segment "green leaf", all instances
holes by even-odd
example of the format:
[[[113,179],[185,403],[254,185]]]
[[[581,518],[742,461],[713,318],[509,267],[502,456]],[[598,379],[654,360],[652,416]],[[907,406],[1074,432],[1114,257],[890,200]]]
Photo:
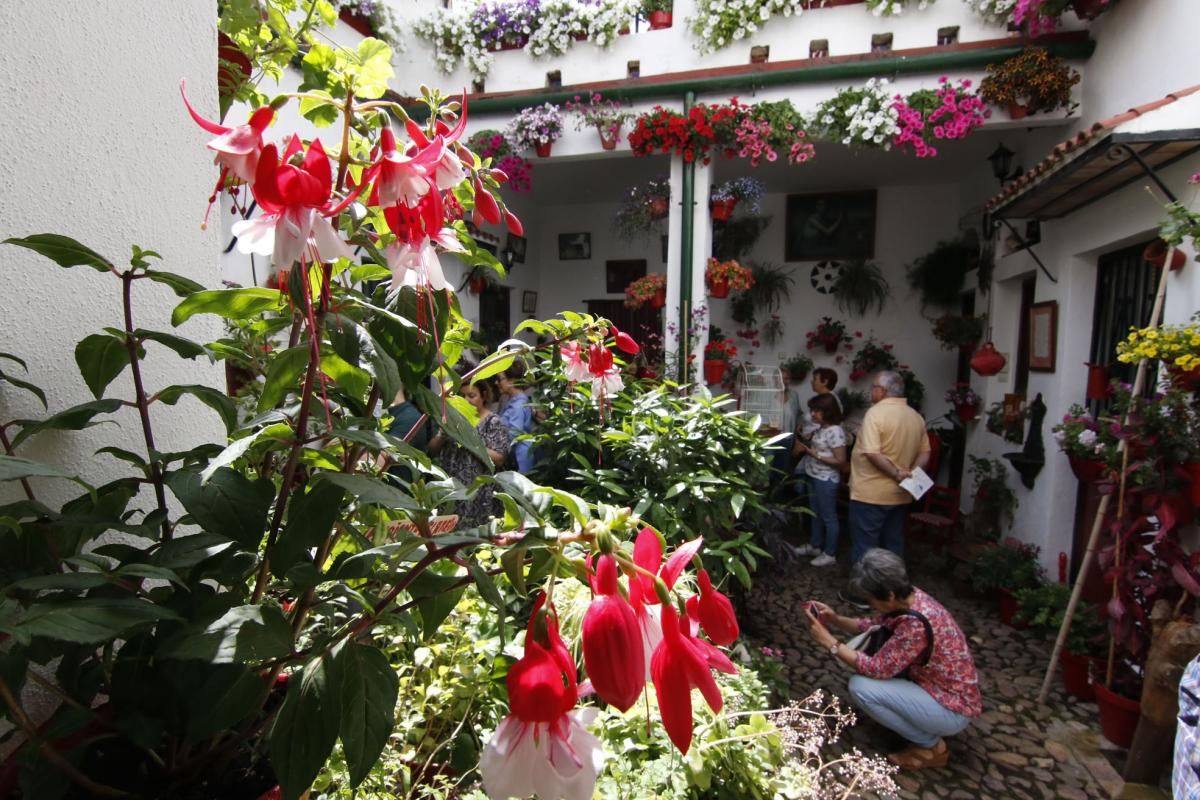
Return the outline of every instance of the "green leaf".
[[[335,383],[349,394],[359,400],[364,400],[371,387],[371,377],[369,373],[357,366],[351,364],[335,353],[323,347],[320,365],[321,370],[332,379]]]
[[[330,532],[341,511],[344,490],[334,483],[326,481],[315,481],[306,493],[294,494],[288,505],[286,524],[281,535],[269,552],[270,568],[277,577],[283,578],[306,551],[321,544]]]
[[[268,512],[275,497],[274,483],[268,480],[252,481],[239,473],[227,468],[220,468],[207,480],[202,480],[200,474],[192,470],[182,470],[171,473],[167,479],[167,484],[193,518],[204,530],[235,540],[246,550],[257,551],[266,528]]]
[[[124,449],[113,446],[106,446],[95,451],[95,455],[106,454],[110,455],[117,459],[134,465],[140,468],[145,468],[147,465],[145,458],[138,454]]]
[[[158,392],[157,399],[169,405],[175,405],[182,396],[190,395],[211,408],[218,413],[228,433],[232,433],[237,426],[237,410],[233,399],[216,388],[200,385],[172,385]]]
[[[181,357],[187,359],[193,359],[206,353],[206,349],[197,343],[183,337],[161,332],[139,328],[135,330],[134,335],[143,340],[153,341],[174,350]]]
[[[322,472],[317,476],[320,482],[330,483],[340,487],[356,497],[363,504],[374,504],[390,509],[418,510],[419,506],[410,496],[386,481],[361,475],[354,475],[339,473]]]
[[[226,537],[211,533],[201,532],[174,539],[162,545],[152,556],[152,561],[155,565],[166,568],[181,569],[191,567],[228,550],[234,546],[234,542]]]
[[[360,42],[355,53],[358,63],[354,71],[356,75],[355,88],[355,96],[364,99],[374,99],[382,96],[389,88],[388,83],[395,73],[391,64],[392,50],[386,43],[369,36]]]
[[[478,561],[471,559],[468,563],[468,568],[482,598],[486,602],[504,613],[505,603],[492,577]]]
[[[67,409],[40,421],[28,420],[18,420],[22,427],[20,431],[12,441],[13,450],[32,435],[48,430],[80,430],[93,424],[92,419],[99,414],[116,412],[122,405],[122,401],[114,399],[92,401]]]
[[[328,92],[318,89],[312,89],[300,98],[300,112],[302,116],[310,121],[317,128],[329,127],[340,119],[340,108]]]
[[[119,375],[129,363],[129,352],[122,340],[108,334],[92,334],[81,340],[75,348],[75,359],[81,374],[87,385],[97,399],[101,398],[107,385]]]
[[[83,591],[107,584],[109,580],[104,574],[92,572],[65,572],[27,578],[8,584],[10,589],[35,591],[54,590]]]
[[[56,640],[88,644],[96,644],[125,636],[140,626],[162,620],[178,620],[179,616],[167,608],[139,599],[114,599],[88,598],[63,603],[34,605],[27,617],[12,629],[22,635],[38,636]]]
[[[281,352],[271,361],[260,398],[257,410],[261,413],[275,407],[284,400],[289,390],[295,389],[299,379],[307,367],[310,355],[309,345],[299,345]]]
[[[237,663],[260,662],[283,657],[292,652],[292,633],[290,625],[280,609],[273,605],[244,605],[231,608],[218,619],[203,626],[189,626],[168,640],[159,650],[158,657],[167,659],[200,660],[210,663]]]
[[[280,783],[284,800],[297,800],[311,785],[333,750],[339,733],[341,696],[328,654],[323,654],[308,663],[299,679],[289,680],[286,697],[271,731],[269,745],[270,762]]]
[[[739,494],[734,494],[730,500],[732,509],[735,517],[740,517],[746,501],[745,495]]]
[[[196,314],[209,313],[236,320],[244,320],[252,318],[268,310],[278,308],[282,302],[282,293],[277,290],[258,287],[200,291],[190,295],[173,310],[171,321],[173,326],[178,326]]]
[[[416,606],[421,616],[423,636],[426,640],[430,639],[457,604],[465,589],[462,585],[455,589],[449,588],[458,582],[458,578],[440,575],[425,571],[410,583],[408,591],[411,597],[418,602]]]
[[[527,592],[524,570],[525,548],[511,547],[501,557],[501,564],[504,569],[505,573],[513,587],[520,594],[524,596]]]
[[[253,433],[229,444],[220,454],[210,461],[200,475],[202,481],[207,481],[216,471],[233,463],[243,455],[265,433],[276,426],[268,426],[259,429]]]
[[[167,581],[182,587],[186,586],[178,575],[172,570],[147,564],[132,563],[123,565],[112,573],[115,576]]]
[[[443,431],[452,439],[472,453],[490,473],[493,469],[493,464],[482,439],[475,428],[452,403],[447,403],[445,407],[445,419],[441,423]],[[427,414],[431,420],[442,420],[442,402],[438,395],[423,384],[417,386],[413,401],[423,413]]]
[[[471,383],[476,383],[496,375],[510,368],[515,358],[514,354],[505,356],[489,358],[482,363],[478,371],[471,377]]]
[[[23,370],[28,371],[27,363],[21,358],[9,353],[4,352],[0,352],[0,359],[9,360],[19,365]]]
[[[262,691],[263,679],[250,670],[231,665],[204,665],[203,676],[199,683],[189,683],[188,690],[184,696],[188,707],[187,722],[187,740],[195,742],[231,728],[247,716],[248,710],[256,708]]]
[[[186,297],[191,294],[205,290],[203,285],[183,276],[165,271],[146,269],[142,274],[151,281],[168,286],[178,297]]]
[[[44,409],[48,407],[44,391],[39,387],[29,382],[22,379],[16,378],[0,370],[0,380],[5,381],[17,387],[28,391],[36,396],[41,402]]]
[[[56,234],[37,234],[22,238],[8,238],[3,242],[27,248],[53,260],[62,267],[87,266],[101,272],[107,272],[113,269],[113,265],[101,255],[71,238]]]
[[[399,687],[399,679],[384,653],[377,648],[349,643],[338,653],[336,671],[341,687],[341,701],[339,735],[345,752],[351,789],[357,787],[375,765],[395,725],[395,710]]]
[[[74,476],[65,473],[53,466],[17,457],[0,455],[0,482],[16,480],[29,477],[50,477],[76,480]]]

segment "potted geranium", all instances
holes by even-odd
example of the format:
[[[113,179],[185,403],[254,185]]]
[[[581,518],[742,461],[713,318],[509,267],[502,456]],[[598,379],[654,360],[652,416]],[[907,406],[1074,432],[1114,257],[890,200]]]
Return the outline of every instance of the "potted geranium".
[[[1010,117],[1017,119],[1039,112],[1049,112],[1062,108],[1073,108],[1072,89],[1080,80],[1080,73],[1041,47],[1028,47],[1020,53],[997,65],[991,64],[986,67],[988,74],[981,82],[979,95],[990,104],[1007,108]]]
[[[722,382],[730,360],[737,354],[737,349],[733,341],[729,339],[722,338],[710,340],[704,349],[705,356],[703,364],[705,382],[709,384],[718,384]]]
[[[847,350],[852,349],[852,339],[848,334],[844,322],[827,317],[823,317],[819,322],[816,328],[806,333],[806,347],[811,350],[818,345],[822,346],[827,353],[835,353],[841,345],[845,344]]]
[[[936,319],[933,328],[933,334],[939,341],[943,349],[949,350],[958,349],[962,352],[972,352],[983,337],[986,317],[980,316],[946,314]]]
[[[549,157],[552,144],[562,136],[562,114],[558,107],[549,103],[544,104],[523,109],[514,116],[508,130],[508,137],[516,149],[534,149],[539,157]]]
[[[584,103],[577,94],[572,101],[565,102],[565,108],[576,116],[576,130],[594,127],[598,132],[604,150],[615,150],[623,124],[634,116],[631,112],[625,111],[618,100],[605,100],[600,93],[591,93]]]
[[[959,420],[964,423],[970,422],[976,419],[980,402],[978,395],[972,390],[969,384],[959,382],[945,392],[944,400],[954,406],[955,413]]]
[[[673,0],[642,0],[642,11],[648,18],[650,30],[658,30],[671,27],[673,22]]]
[[[760,212],[759,201],[765,189],[761,182],[751,177],[741,177],[713,186],[710,195],[710,210],[713,221],[726,222],[731,218],[734,210],[740,203],[744,202],[749,205],[749,213],[754,216]]]
[[[860,345],[851,363],[850,380],[857,381],[870,374],[878,371],[895,369],[899,364],[898,360],[893,353],[894,345],[878,342],[873,336]]]
[[[751,270],[743,266],[734,260],[720,261],[714,258],[710,258],[707,263],[705,276],[710,295],[715,298],[723,298],[727,297],[731,289],[741,291],[751,288],[754,284],[754,278]]]
[[[625,290],[626,295],[625,306],[629,308],[639,308],[644,304],[649,304],[650,308],[656,310],[665,306],[666,298],[666,276],[662,273],[650,273],[637,279],[627,286]]]
[[[810,358],[802,354],[794,354],[784,361],[781,366],[783,370],[790,378],[791,382],[802,382],[813,368],[813,363]]]

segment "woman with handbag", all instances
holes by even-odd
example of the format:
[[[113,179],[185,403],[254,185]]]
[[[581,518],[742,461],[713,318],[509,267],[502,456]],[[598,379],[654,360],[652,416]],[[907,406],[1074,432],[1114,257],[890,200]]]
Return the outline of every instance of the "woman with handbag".
[[[847,688],[855,706],[887,728],[903,736],[913,745],[888,757],[901,768],[914,769],[945,766],[950,755],[943,737],[961,733],[983,710],[976,669],[964,634],[949,612],[941,604],[910,583],[903,561],[889,550],[874,548],[852,567],[849,583],[850,592],[866,598],[877,617],[851,618],[838,615],[828,605],[814,600],[806,605],[810,635],[816,644],[854,671]],[[860,636],[850,644],[843,643],[830,632],[829,627]]]

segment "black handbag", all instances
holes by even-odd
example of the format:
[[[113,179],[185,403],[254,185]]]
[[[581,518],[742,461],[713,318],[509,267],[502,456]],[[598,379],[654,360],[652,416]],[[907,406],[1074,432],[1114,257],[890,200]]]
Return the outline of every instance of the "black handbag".
[[[876,655],[894,633],[893,627],[882,625],[876,625],[847,643],[849,647],[870,656]],[[908,609],[901,609],[884,615],[886,619],[904,616],[913,616],[920,620],[926,632],[926,645],[913,663],[918,665],[925,666],[931,658],[934,638],[931,623],[922,613]],[[898,677],[909,677],[907,667]]]

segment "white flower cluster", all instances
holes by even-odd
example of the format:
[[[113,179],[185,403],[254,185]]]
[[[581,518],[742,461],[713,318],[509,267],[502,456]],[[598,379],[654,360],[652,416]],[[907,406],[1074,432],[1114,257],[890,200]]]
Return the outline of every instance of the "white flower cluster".
[[[867,0],[866,4],[868,8],[874,16],[887,16],[898,15],[902,13],[904,9],[912,0]],[[917,0],[917,6],[918,10],[924,10],[935,0]]]
[[[1006,24],[1011,21],[1013,11],[1018,0],[963,0],[979,17],[993,24]]]
[[[774,15],[792,16],[801,14],[807,3],[802,0],[697,0],[695,16],[687,21],[698,40],[696,47],[702,53],[711,53],[753,34]]]
[[[435,45],[435,63],[443,74],[451,74],[460,62],[465,62],[474,76],[481,78],[489,72],[494,58],[474,31],[472,23],[473,6],[460,5],[447,8],[439,8],[431,15],[416,21],[413,32]]]
[[[898,113],[892,106],[892,99],[888,80],[871,78],[861,88],[844,90],[819,106],[814,118],[822,132],[848,145],[859,143],[890,149],[893,138],[899,133]]]
[[[584,4],[584,13],[587,17],[588,39],[599,47],[608,47],[613,43],[620,30],[629,28],[641,7],[640,0],[599,0],[599,2]]]
[[[566,52],[572,43],[572,34],[586,34],[593,7],[570,0],[543,0],[541,7],[542,17],[539,24],[530,36],[527,48],[529,53],[536,57],[551,55],[560,55]]]

